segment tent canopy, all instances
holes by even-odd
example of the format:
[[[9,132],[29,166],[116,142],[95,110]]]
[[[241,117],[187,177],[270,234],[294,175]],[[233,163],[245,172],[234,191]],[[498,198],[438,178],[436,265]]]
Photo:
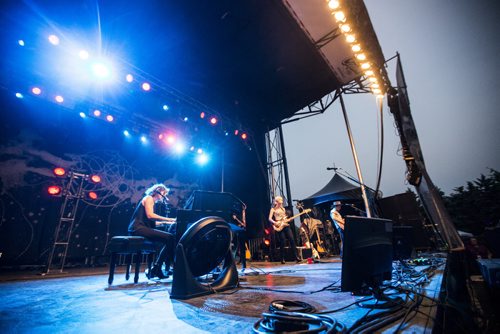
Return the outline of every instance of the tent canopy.
[[[362,200],[362,195],[361,191],[360,186],[352,184],[346,180],[341,176],[339,174],[335,173],[331,180],[320,190],[312,195],[302,200],[302,202],[308,206],[312,206],[320,204],[327,202],[331,202],[337,200],[347,201],[358,200]]]

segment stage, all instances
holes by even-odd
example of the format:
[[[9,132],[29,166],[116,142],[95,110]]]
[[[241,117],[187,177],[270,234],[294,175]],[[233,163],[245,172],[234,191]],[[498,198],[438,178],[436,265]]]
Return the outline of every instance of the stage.
[[[297,301],[309,304],[320,312],[329,317],[348,328],[364,317],[385,310],[372,310],[359,306],[359,300],[368,297],[353,296],[348,292],[340,292],[340,283],[342,264],[340,258],[332,257],[315,263],[285,264],[266,262],[251,262],[243,274],[240,267],[240,288],[186,300],[169,299],[173,277],[160,281],[148,281],[142,273],[137,284],[125,280],[122,266],[117,271],[113,285],[107,286],[107,267],[71,269],[62,274],[56,271],[43,277],[34,272],[1,273],[0,278],[1,320],[0,333],[111,333],[117,330],[125,330],[130,333],[158,332],[181,333],[209,332],[214,333],[250,333],[255,323],[261,319],[263,312],[268,312],[272,300]],[[426,282],[421,285],[416,295],[411,294],[412,300],[418,295],[426,296],[415,310],[410,310],[405,302],[405,321],[400,330],[406,332],[430,333],[433,328],[446,260],[439,253],[430,256],[432,265],[421,266],[409,263],[406,267],[414,273],[408,277],[415,281],[415,273],[422,272],[433,266],[433,270],[425,275]],[[404,287],[401,265],[395,265],[393,286]],[[403,318],[382,328],[381,331],[394,332]],[[385,290],[392,297],[405,295]]]

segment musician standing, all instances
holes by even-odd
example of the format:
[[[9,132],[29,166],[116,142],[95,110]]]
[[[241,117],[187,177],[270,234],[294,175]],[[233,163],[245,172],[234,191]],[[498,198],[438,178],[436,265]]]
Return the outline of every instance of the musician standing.
[[[344,226],[345,222],[343,217],[342,216],[339,212],[343,204],[339,201],[335,201],[332,206],[332,210],[330,212],[330,216],[340,236],[342,245],[341,244],[340,251],[340,256],[342,257],[343,252],[344,236]]]
[[[154,212],[154,204],[165,199],[169,190],[162,184],[155,184],[146,190],[145,195],[138,204],[134,212],[130,223],[128,229],[129,234],[135,236],[142,236],[154,242],[159,242],[163,244],[152,269],[146,273],[148,280],[157,277],[161,279],[168,278],[169,274],[163,273],[162,268],[163,263],[165,263],[166,269],[168,271],[173,260],[175,243],[175,237],[173,234],[153,228],[156,226],[156,221],[163,222],[174,223],[175,219],[170,218],[159,215]]]
[[[282,222],[286,222],[287,218],[286,210],[283,206],[283,198],[280,196],[275,196],[274,203],[270,210],[268,218],[269,222],[276,228],[280,226]],[[280,231],[276,231],[278,236],[280,245],[280,249],[281,263],[283,264],[285,263],[284,244],[285,246],[286,237],[289,241],[294,255],[297,262],[302,262],[298,256],[297,250],[293,235],[291,228],[287,225]]]

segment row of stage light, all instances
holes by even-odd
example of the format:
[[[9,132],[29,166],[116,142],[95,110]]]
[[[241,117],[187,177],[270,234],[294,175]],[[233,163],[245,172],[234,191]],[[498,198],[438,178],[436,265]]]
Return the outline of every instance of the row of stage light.
[[[340,29],[350,47],[361,70],[360,71],[368,82],[372,93],[382,98],[385,93],[386,89],[383,79],[378,71],[377,66],[370,57],[369,53],[356,35],[355,27],[349,17],[347,11],[343,7],[340,0],[326,0],[329,9]]]
[[[151,132],[142,134],[136,133],[126,127],[121,129],[123,134],[128,140],[136,137],[144,146],[157,139],[159,143],[165,144],[173,149],[176,154],[182,154],[188,151],[196,153],[201,156],[196,159],[198,163],[203,164],[208,161],[208,157],[202,148],[183,143],[179,136],[172,133],[176,131],[167,131],[163,132],[159,131],[155,134]],[[116,79],[115,71],[110,61],[100,58],[93,61],[90,53],[85,50],[76,48],[68,54],[78,57],[81,61],[90,62],[85,64],[96,79],[100,82],[108,82]],[[15,93],[17,98],[22,99],[27,94],[41,98],[45,98],[64,107],[71,107],[65,105],[65,97],[61,94],[51,94],[47,92],[40,86],[32,86],[25,92],[19,91]],[[125,122],[120,122],[121,115],[115,115],[109,112],[102,111],[107,108],[96,108],[85,112],[80,110],[79,115],[82,119],[89,118],[97,119],[112,123],[118,124]],[[125,81],[130,84],[138,83],[142,91],[149,92],[153,89],[153,84],[144,80],[136,79],[133,74],[128,73],[123,76]],[[211,126],[221,126],[220,118],[216,115],[201,111],[198,118],[205,121]],[[248,133],[238,128],[231,130],[221,128],[226,137],[232,135],[239,138],[244,142],[248,139]],[[48,42],[54,46],[60,46],[61,40],[55,35],[48,35]],[[163,111],[167,112],[171,111],[171,107],[166,103],[159,106]],[[24,47],[28,44],[21,38],[18,42],[19,46]],[[184,122],[190,122],[191,120],[187,116],[180,118]]]

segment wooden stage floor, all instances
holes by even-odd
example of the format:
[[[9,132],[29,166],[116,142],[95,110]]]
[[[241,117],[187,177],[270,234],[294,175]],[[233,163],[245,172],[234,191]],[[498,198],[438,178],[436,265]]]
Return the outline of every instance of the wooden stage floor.
[[[361,298],[340,291],[341,259],[329,258],[310,264],[282,264],[266,262],[253,262],[240,277],[240,288],[186,300],[169,299],[172,280],[148,281],[143,273],[136,285],[126,280],[120,269],[116,274],[114,284],[108,287],[106,267],[72,270],[64,274],[50,274],[43,277],[34,273],[0,274],[0,333],[113,333],[118,330],[132,333],[251,333],[254,325],[268,309],[273,300],[299,301],[309,303],[319,311],[344,309],[327,315],[348,327],[367,314],[376,312],[359,306],[354,303]],[[437,304],[429,299],[423,301],[418,313],[401,328],[402,332],[431,333]],[[435,275],[423,286],[422,293],[433,299],[437,299],[440,291],[444,264],[435,271]],[[381,332],[392,332],[399,326],[398,322],[386,326]]]

